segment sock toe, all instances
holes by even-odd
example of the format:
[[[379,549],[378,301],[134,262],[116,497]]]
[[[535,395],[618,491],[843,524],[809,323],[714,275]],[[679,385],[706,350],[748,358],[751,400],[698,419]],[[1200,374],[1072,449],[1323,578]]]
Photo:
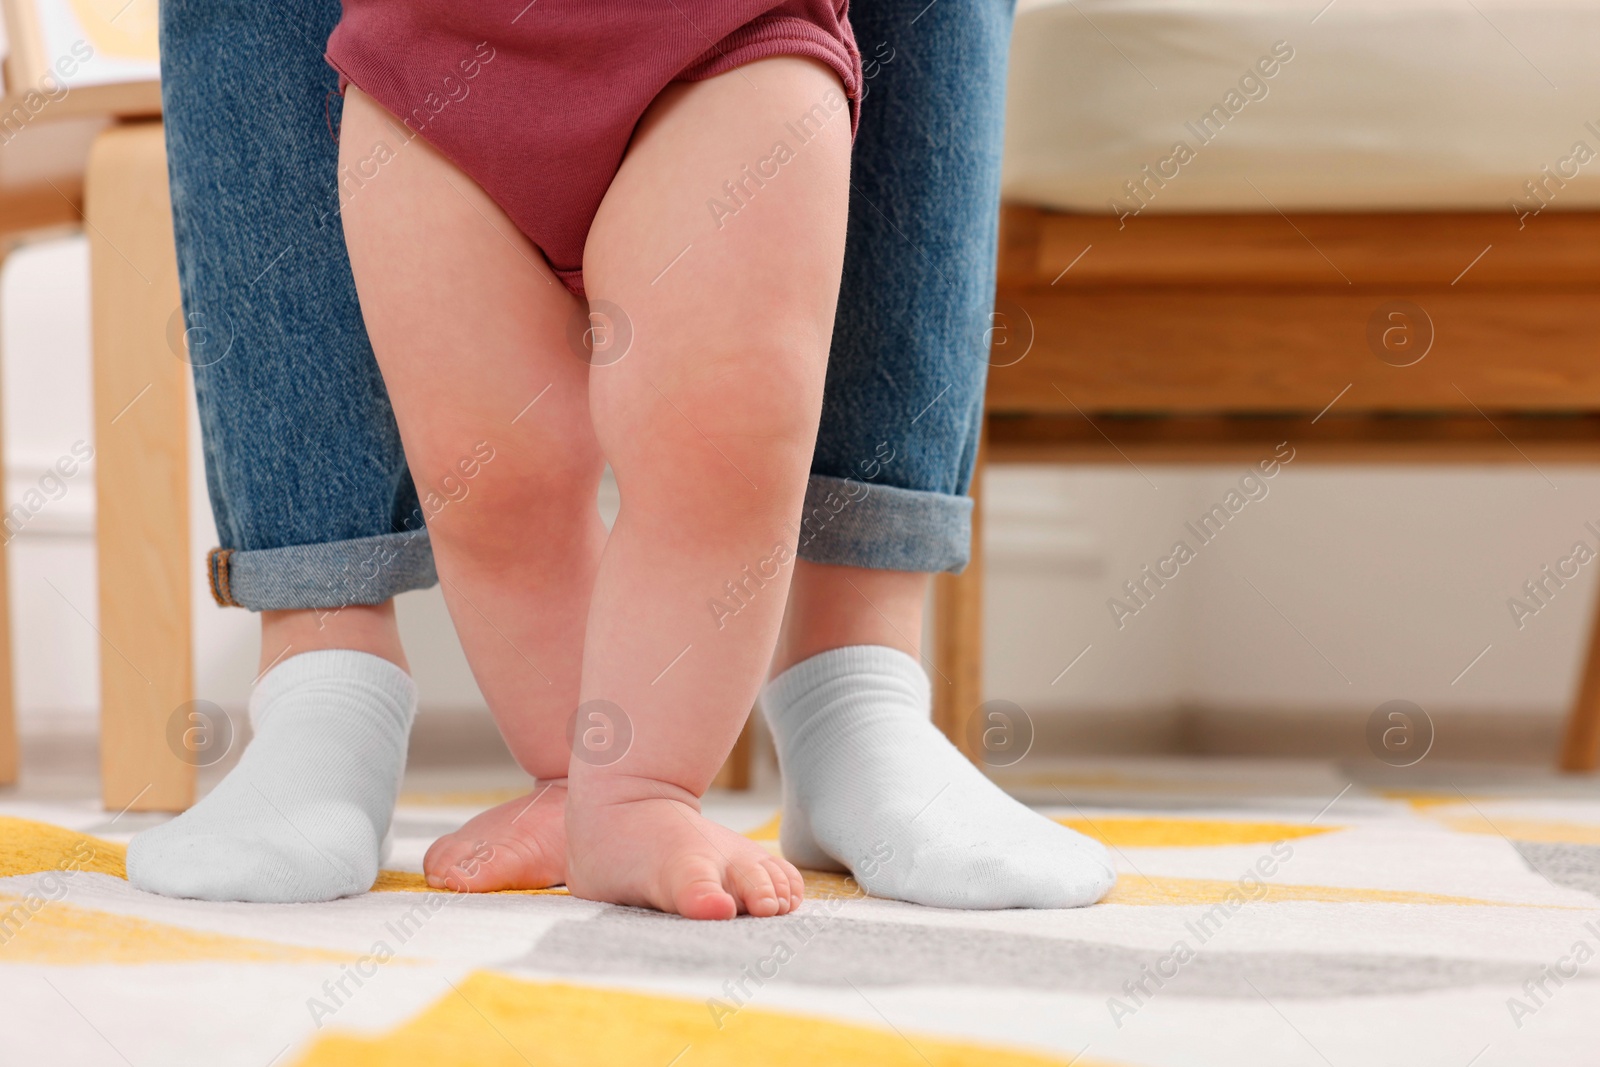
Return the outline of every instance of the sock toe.
[[[1082,907],[1099,901],[1116,881],[1111,866],[1077,849],[1040,849],[1037,842],[1004,842],[991,839],[960,844],[935,844],[924,840],[913,851],[908,864],[897,873],[893,863],[883,866],[879,876],[858,879],[869,892],[927,906],[958,909],[995,910],[1016,908],[1055,909]]]
[[[127,858],[128,881],[137,889],[167,896],[190,899],[268,903],[326,901],[367,891],[375,880],[377,868],[375,852],[369,872],[355,870],[339,860],[272,839],[210,833],[183,833],[151,841],[149,832],[130,843]]]
[[[929,683],[919,662],[902,652],[880,646],[856,646],[823,652],[787,670],[768,685],[761,704],[771,727],[784,779],[783,851],[790,859],[812,867],[819,856],[838,857],[849,864],[859,883],[871,894],[932,906],[976,909],[1080,907],[1100,900],[1115,882],[1115,871],[1105,847],[1014,800],[976,769],[930,722]]]

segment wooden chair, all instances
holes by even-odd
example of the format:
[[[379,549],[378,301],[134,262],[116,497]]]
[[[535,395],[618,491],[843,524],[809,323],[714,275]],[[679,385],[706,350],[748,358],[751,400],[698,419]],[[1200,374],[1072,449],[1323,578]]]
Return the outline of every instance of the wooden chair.
[[[1146,216],[1126,221],[1010,206],[1003,211],[995,355],[987,395],[986,460],[1030,463],[1255,462],[1289,439],[1303,462],[1471,462],[1537,466],[1600,461],[1600,213],[1544,213],[1521,228],[1513,213]],[[960,576],[940,579],[937,651],[939,666],[953,684],[936,688],[938,722],[962,744],[962,725],[980,703],[982,563]],[[1600,623],[1597,619],[1559,762],[1566,771],[1593,771],[1600,762]],[[981,528],[975,531],[974,561],[981,561]]]
[[[6,34],[5,95],[0,104],[0,169],[45,175],[15,188],[0,182],[0,239],[7,250],[22,241],[82,228],[90,242],[101,661],[101,759],[104,802],[108,808],[179,810],[193,801],[195,770],[166,744],[171,714],[192,698],[187,456],[188,369],[182,358],[182,335],[156,71],[155,0],[109,5],[40,0],[3,0]],[[16,781],[18,761],[5,596],[0,588],[0,784]]]

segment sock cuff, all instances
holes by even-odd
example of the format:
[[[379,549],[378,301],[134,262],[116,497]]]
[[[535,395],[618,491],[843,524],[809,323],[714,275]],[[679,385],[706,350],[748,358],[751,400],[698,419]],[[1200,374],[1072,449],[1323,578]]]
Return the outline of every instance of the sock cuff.
[[[912,707],[927,709],[930,701],[930,682],[919,661],[906,653],[886,646],[860,645],[827,650],[798,663],[770,681],[763,691],[762,708],[775,729],[781,729],[784,719],[797,715],[806,717],[818,710],[808,698],[815,693],[822,702],[859,695],[863,674],[902,687]],[[836,684],[840,688],[836,694],[823,692]]]
[[[266,673],[253,688],[249,703],[249,716],[254,730],[259,731],[270,714],[271,708],[280,698],[308,685],[325,684],[355,684],[375,691],[385,698],[386,710],[392,712],[396,729],[408,731],[417,706],[417,686],[407,672],[394,663],[373,654],[347,649],[331,649],[300,653],[281,662]]]

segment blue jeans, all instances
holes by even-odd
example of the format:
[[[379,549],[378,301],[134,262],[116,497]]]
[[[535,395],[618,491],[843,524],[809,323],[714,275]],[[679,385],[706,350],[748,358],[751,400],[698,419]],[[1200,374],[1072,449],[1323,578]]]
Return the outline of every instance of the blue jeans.
[[[338,0],[164,0],[160,8],[163,97],[182,298],[201,421],[208,488],[222,547],[209,554],[209,581],[217,602],[261,610],[372,604],[437,581],[421,510],[387,396],[364,329],[341,230],[335,136],[342,101],[322,48],[341,11]],[[819,435],[799,538],[799,556],[819,563],[922,572],[961,569],[969,556],[972,502],[967,496],[980,428],[993,291],[1004,85],[1013,0],[856,0],[850,12],[868,78],[855,154],[845,265]]]

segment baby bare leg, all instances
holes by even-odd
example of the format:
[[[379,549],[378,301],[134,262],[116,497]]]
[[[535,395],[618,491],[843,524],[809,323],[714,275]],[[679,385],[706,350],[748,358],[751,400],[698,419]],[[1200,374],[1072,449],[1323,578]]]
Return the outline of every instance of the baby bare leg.
[[[410,466],[421,495],[444,595],[474,675],[514,755],[528,772],[542,779],[563,779],[567,770],[566,722],[578,702],[582,642],[589,598],[604,536],[595,501],[603,463],[589,420],[587,363],[566,344],[569,323],[584,310],[494,203],[446,159],[353,87],[344,104],[340,159],[380,169],[346,200],[342,218],[364,317],[391,397]],[[474,889],[552,884],[564,878],[563,786],[509,813],[440,840],[424,864],[434,883]],[[478,861],[456,869],[466,855]]]
[[[849,113],[837,79],[817,63],[778,57],[662,93],[646,115],[589,234],[584,275],[594,305],[604,300],[632,322],[633,348],[622,361],[590,370],[590,400],[597,437],[617,476],[623,503],[596,580],[585,642],[582,699],[633,732],[626,755],[588,759],[579,745],[570,769],[568,886],[577,895],[712,918],[778,914],[800,903],[799,872],[758,845],[701,818],[698,801],[733,742],[757,694],[777,639],[817,424],[841,265],[848,192]]]

